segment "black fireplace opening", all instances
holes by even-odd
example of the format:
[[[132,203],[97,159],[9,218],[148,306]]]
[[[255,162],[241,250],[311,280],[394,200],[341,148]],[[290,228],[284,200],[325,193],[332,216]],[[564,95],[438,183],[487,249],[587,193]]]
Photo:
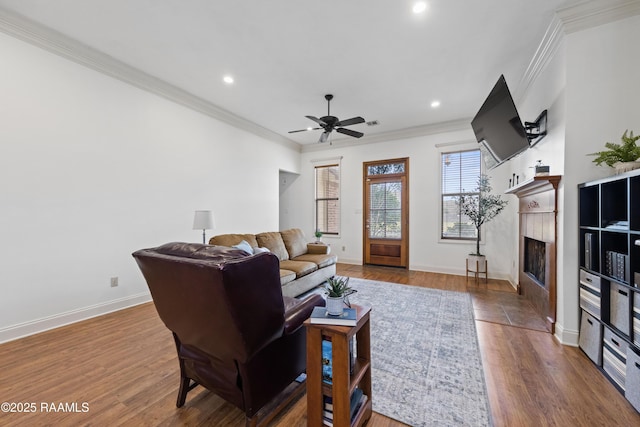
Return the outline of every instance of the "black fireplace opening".
[[[539,285],[545,287],[546,248],[546,244],[544,242],[525,237],[525,252],[524,256],[525,260],[524,272],[529,274]]]

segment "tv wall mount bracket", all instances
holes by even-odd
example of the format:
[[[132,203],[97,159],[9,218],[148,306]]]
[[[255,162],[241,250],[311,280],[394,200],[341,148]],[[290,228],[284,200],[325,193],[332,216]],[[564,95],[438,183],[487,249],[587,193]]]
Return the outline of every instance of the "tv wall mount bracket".
[[[534,122],[525,122],[524,125],[526,133],[527,138],[529,142],[529,146],[531,147],[538,143],[542,139],[547,135],[547,110],[543,110]]]

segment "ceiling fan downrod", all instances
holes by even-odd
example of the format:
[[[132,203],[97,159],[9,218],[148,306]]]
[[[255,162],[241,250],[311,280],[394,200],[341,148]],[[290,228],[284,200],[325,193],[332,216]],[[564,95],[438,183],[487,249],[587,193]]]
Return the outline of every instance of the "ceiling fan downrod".
[[[326,94],[325,97],[326,101],[327,99],[328,105],[327,116],[330,116],[330,102],[333,98],[333,95],[331,94]]]

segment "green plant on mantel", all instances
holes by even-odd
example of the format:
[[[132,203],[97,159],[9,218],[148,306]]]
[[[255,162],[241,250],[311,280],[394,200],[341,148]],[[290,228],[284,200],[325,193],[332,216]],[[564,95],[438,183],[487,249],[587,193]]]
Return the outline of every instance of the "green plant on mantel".
[[[632,162],[638,160],[640,157],[640,147],[636,146],[636,141],[640,139],[640,135],[636,136],[635,137],[632,130],[627,137],[628,130],[625,131],[621,138],[622,144],[620,144],[609,142],[605,143],[606,150],[588,154],[591,155],[598,156],[592,161],[599,166],[603,163],[613,168],[617,162]]]
[[[479,195],[461,195],[457,201],[459,207],[462,215],[466,216],[475,227],[477,232],[476,241],[476,252],[469,255],[483,256],[480,252],[480,227],[491,220],[501,212],[509,202],[502,199],[500,195],[496,195],[490,194],[491,190],[490,180],[487,175],[481,174],[477,182],[477,186],[476,190]]]

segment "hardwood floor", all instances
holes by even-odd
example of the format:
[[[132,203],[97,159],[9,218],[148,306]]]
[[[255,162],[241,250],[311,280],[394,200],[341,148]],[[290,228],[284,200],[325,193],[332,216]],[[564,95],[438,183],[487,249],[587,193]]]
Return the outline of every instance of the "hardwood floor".
[[[157,316],[154,306],[149,303],[0,345],[0,402],[15,402],[14,409],[32,409],[31,402],[36,406],[32,413],[0,412],[0,426],[45,425],[67,426],[86,425],[134,425],[138,426],[175,425],[216,425],[243,426],[244,420],[240,411],[204,389],[198,387],[188,395],[186,405],[178,410],[175,406],[178,384],[178,367],[172,337]],[[480,312],[486,314],[486,320],[476,320],[494,426],[575,426],[640,425],[640,416],[579,349],[559,345],[550,334],[532,329],[513,314],[518,297],[508,283],[491,280],[477,284],[462,277],[387,268],[339,265],[337,272],[341,275],[472,293],[477,319]],[[304,397],[288,407],[272,424],[279,426],[306,426],[306,402]],[[368,426],[385,427],[404,425],[379,414],[374,414]],[[490,310],[505,312],[491,316]]]

